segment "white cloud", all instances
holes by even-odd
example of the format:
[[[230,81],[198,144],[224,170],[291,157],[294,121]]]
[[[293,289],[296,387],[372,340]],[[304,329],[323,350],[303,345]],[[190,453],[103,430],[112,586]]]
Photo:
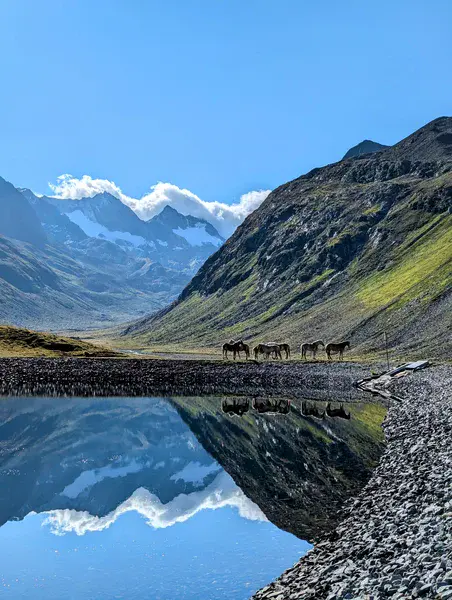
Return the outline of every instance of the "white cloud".
[[[228,237],[245,218],[263,202],[271,190],[251,191],[241,196],[239,201],[230,205],[216,201],[204,201],[187,189],[182,189],[173,184],[160,182],[151,187],[151,191],[140,198],[133,198],[124,194],[120,188],[114,182],[104,179],[94,179],[87,175],[77,179],[66,173],[58,178],[56,184],[48,183],[54,194],[57,198],[68,199],[80,199],[86,197],[92,197],[98,193],[107,192],[118,198],[133,210],[141,218],[146,220],[159,213],[166,205],[170,205],[184,215],[190,214],[208,221],[213,224],[224,237]]]
[[[137,512],[147,519],[147,525],[156,528],[166,528],[189,519],[201,510],[209,509],[213,510],[227,506],[236,507],[242,517],[251,520],[267,521],[267,519],[258,506],[246,497],[226,472],[222,471],[209,486],[202,490],[186,494],[180,494],[168,503],[162,504],[158,497],[144,488],[138,488],[129,498],[108,514],[102,517],[92,515],[86,511],[79,511],[68,509],[55,510],[49,511],[43,525],[49,525],[52,532],[57,535],[74,532],[78,535],[83,535],[88,532],[101,531],[110,527],[123,514],[133,511]]]

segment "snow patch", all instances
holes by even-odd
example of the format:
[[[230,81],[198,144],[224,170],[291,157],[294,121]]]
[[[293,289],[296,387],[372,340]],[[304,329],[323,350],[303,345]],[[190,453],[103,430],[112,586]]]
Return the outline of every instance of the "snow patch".
[[[189,227],[185,229],[180,228],[176,229],[173,229],[173,233],[179,236],[184,238],[190,245],[195,246],[201,246],[208,243],[212,244],[217,247],[222,246],[222,241],[206,232],[206,225],[199,223],[194,227]]]
[[[110,465],[96,469],[85,471],[80,474],[72,483],[65,487],[61,494],[72,499],[78,497],[84,490],[89,488],[107,478],[123,477],[130,473],[135,473],[140,471],[142,467],[134,460],[129,463],[129,464],[117,467]]]
[[[187,483],[197,484],[201,485],[206,477],[210,474],[218,471],[222,468],[215,462],[210,465],[203,465],[198,462],[190,462],[180,471],[171,476],[170,479],[176,482],[181,480]]]
[[[68,218],[82,229],[87,236],[92,237],[99,237],[107,240],[113,242],[120,240],[127,242],[137,247],[147,244],[147,241],[143,237],[134,235],[127,232],[111,231],[102,225],[89,219],[81,210],[76,210],[67,214]]]

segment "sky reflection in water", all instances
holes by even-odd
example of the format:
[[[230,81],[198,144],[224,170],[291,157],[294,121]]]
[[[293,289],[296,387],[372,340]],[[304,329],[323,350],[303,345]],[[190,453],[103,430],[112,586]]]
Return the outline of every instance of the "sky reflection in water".
[[[291,566],[310,546],[268,522],[255,504],[248,500],[228,475],[202,448],[172,407],[162,400],[150,404],[154,413],[158,407],[159,432],[157,437],[123,458],[128,467],[106,464],[100,467],[102,459],[96,454],[96,469],[81,471],[67,486],[61,483],[49,500],[53,508],[37,514],[32,512],[21,521],[9,520],[0,529],[0,585],[5,597],[35,599],[120,599],[191,600],[243,600]],[[144,477],[139,488],[127,492],[127,498],[105,514],[99,516],[83,509],[85,500],[92,506],[97,493],[101,498],[108,485],[127,485],[128,477]],[[175,476],[180,487],[169,501],[161,502],[157,491],[166,487],[162,482],[156,487],[149,477],[162,477],[162,452],[167,454],[166,469],[176,457],[180,460],[165,475],[168,484],[174,485]],[[60,476],[54,454],[41,463],[37,480],[43,487],[51,479]],[[69,402],[63,416],[73,415],[73,405]],[[48,410],[43,404],[38,413],[44,416]],[[153,454],[158,454],[159,463],[152,465]],[[144,487],[146,480],[155,493]],[[138,474],[140,463],[143,475]]]

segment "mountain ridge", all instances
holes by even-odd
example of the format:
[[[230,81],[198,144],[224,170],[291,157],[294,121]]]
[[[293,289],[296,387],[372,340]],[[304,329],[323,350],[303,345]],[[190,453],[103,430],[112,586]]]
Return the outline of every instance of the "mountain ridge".
[[[0,177],[0,234],[20,240],[42,246],[47,242],[47,237],[34,211],[19,191],[10,183]]]
[[[343,157],[342,160],[345,160],[353,157],[380,151],[388,147],[388,146],[373,141],[368,139],[363,140],[363,141],[349,149]]]
[[[391,343],[395,350],[417,354],[420,346],[430,352],[445,355],[451,349],[447,316],[451,304],[450,291],[451,282],[452,118],[441,117],[424,126],[397,144],[372,154],[358,156],[316,169],[275,189],[255,212],[250,215],[218,252],[212,255],[173,304],[159,313],[129,326],[123,332],[144,344],[182,343],[188,345],[218,345],[222,340],[236,336],[258,339],[262,336],[289,339],[291,343],[322,337],[328,340],[350,337],[357,352],[381,352],[383,331],[389,330]]]

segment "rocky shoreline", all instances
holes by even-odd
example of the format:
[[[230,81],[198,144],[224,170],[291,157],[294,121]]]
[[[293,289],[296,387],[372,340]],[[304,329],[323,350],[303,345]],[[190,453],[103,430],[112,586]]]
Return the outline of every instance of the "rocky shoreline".
[[[0,358],[0,396],[66,396],[79,397],[102,396],[179,396],[206,395],[281,396],[336,401],[370,400],[372,396],[352,386],[353,382],[369,374],[369,367],[353,363],[301,362],[272,362],[236,361],[180,360],[96,358]]]
[[[254,595],[254,600],[296,600],[366,599],[370,600],[420,598],[452,599],[452,366],[440,366],[410,375],[393,383],[391,389],[404,400],[392,404],[384,424],[384,429],[388,445],[368,484],[357,497],[346,505],[340,525],[331,533],[326,536],[297,564],[286,572],[277,580]]]

